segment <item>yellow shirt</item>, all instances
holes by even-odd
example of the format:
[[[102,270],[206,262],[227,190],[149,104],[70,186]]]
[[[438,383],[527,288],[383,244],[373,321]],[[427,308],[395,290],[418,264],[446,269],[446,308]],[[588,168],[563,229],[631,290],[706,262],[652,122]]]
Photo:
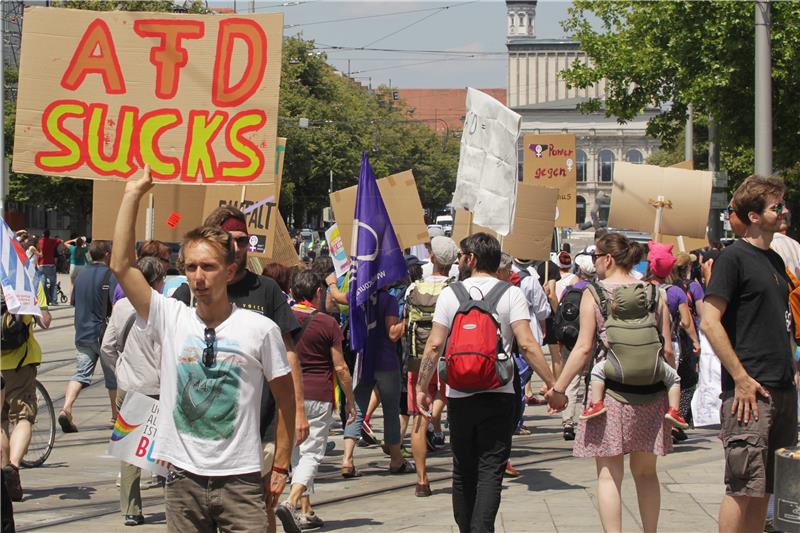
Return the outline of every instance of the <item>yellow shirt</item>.
[[[2,350],[0,360],[0,370],[9,370],[18,368],[21,360],[24,366],[41,363],[42,354],[40,344],[34,339],[34,316],[30,315],[23,315],[22,320],[29,325],[29,336],[26,344],[15,349],[7,350]],[[40,283],[38,289],[38,298],[40,302],[40,308],[47,311],[48,307],[43,284]]]

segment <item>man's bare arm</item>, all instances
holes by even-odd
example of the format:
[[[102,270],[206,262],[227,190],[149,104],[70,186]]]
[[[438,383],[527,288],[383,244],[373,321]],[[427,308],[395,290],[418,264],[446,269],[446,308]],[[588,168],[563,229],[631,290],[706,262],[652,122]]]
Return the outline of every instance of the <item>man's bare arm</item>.
[[[511,324],[520,352],[537,375],[541,377],[548,389],[551,388],[555,381],[553,373],[548,365],[540,345],[535,339],[531,331],[529,320],[517,320]]]
[[[300,444],[308,437],[309,431],[309,426],[307,418],[304,411],[304,395],[302,374],[302,370],[300,362],[296,352],[294,341],[291,334],[283,334],[283,339],[287,352],[287,356],[291,370],[293,386],[294,403],[296,412],[295,417],[294,435],[297,440],[296,444]]]
[[[110,267],[129,300],[141,318],[147,320],[149,316],[149,311],[152,289],[140,271],[135,268],[135,225],[140,201],[144,194],[152,188],[153,184],[149,168],[146,164],[141,177],[137,180],[127,182],[115,225]]]

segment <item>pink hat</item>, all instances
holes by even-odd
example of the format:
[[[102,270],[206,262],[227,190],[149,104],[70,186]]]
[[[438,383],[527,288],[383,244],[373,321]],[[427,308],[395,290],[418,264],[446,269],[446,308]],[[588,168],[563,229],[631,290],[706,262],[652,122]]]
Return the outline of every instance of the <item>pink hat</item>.
[[[677,260],[672,254],[673,244],[663,244],[649,241],[649,252],[647,257],[651,271],[660,278],[666,278],[671,272]]]

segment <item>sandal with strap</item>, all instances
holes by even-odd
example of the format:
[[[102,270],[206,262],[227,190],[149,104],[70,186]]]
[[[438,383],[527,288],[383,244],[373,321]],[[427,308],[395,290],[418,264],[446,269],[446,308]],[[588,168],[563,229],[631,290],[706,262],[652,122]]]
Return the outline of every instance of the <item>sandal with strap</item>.
[[[404,460],[402,464],[397,468],[393,469],[390,466],[390,474],[398,474],[415,473],[416,471],[415,465],[406,460]]]
[[[361,477],[361,473],[356,469],[354,465],[349,467],[345,466],[342,466],[340,471],[342,477],[347,479]]]

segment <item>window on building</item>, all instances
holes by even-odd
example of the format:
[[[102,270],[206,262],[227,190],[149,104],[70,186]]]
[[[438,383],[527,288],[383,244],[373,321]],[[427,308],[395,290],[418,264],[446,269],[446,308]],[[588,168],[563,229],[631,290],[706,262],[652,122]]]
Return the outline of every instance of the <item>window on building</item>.
[[[585,198],[581,196],[577,196],[576,201],[576,222],[579,226],[581,224],[585,221],[586,215],[586,202]]]
[[[525,24],[525,15],[522,13],[521,12],[518,16],[518,23],[521,28],[524,28]]]
[[[601,222],[607,224],[610,212],[610,199],[607,195],[603,195],[598,198],[599,207],[599,211],[598,215]]]
[[[587,164],[588,158],[586,153],[582,150],[578,149],[576,152],[576,180],[579,182],[585,182],[587,174]]]
[[[514,14],[510,14],[509,17],[509,28],[512,29],[514,28]]]
[[[598,181],[603,182],[611,182],[613,178],[613,173],[615,157],[612,151],[605,149],[599,152],[598,157]]]
[[[634,164],[643,164],[644,160],[642,153],[636,149],[632,149],[626,152],[625,157],[626,161]]]

